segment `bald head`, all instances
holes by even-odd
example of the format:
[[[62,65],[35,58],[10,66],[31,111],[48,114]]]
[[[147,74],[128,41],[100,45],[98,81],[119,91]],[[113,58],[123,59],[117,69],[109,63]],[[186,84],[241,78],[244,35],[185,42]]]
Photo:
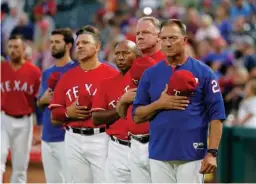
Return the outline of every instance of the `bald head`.
[[[138,57],[142,55],[141,53],[137,48],[136,43],[132,42],[134,41],[127,40],[123,40],[119,42],[116,46],[115,50],[121,49],[119,48],[121,47],[123,49],[130,50],[132,52]]]
[[[120,41],[115,48],[115,61],[117,66],[121,72],[121,73],[125,74],[130,68],[132,64],[134,59],[139,56],[141,55],[134,42],[127,40],[122,40],[124,41]]]

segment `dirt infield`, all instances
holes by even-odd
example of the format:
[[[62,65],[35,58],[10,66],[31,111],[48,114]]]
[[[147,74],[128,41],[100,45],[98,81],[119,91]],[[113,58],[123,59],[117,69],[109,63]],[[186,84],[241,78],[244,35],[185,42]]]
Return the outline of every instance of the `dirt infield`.
[[[36,163],[38,164],[31,164],[29,165],[28,174],[27,182],[30,183],[45,183],[45,178],[42,164],[40,163]],[[7,166],[4,178],[4,182],[7,183],[11,182],[10,181],[11,171],[11,166],[9,162],[7,165]]]

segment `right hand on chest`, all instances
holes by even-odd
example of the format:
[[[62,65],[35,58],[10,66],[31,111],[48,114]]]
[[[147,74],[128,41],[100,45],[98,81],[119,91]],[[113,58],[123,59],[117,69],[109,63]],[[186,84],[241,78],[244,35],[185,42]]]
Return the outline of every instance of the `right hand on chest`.
[[[161,94],[160,98],[158,99],[158,103],[161,108],[161,109],[168,110],[186,110],[184,109],[188,106],[189,102],[188,98],[184,96],[171,96],[167,94],[168,89],[168,85],[167,84],[164,90]]]
[[[121,96],[120,101],[123,103],[129,104],[133,103],[134,99],[135,99],[136,95],[137,88],[133,88],[135,89],[131,89],[129,90]]]
[[[91,113],[90,109],[87,108],[89,107],[83,106],[78,106],[76,101],[74,102],[73,102],[70,106],[66,108],[66,112],[67,116],[71,119],[78,119],[82,120],[89,119],[91,117]]]

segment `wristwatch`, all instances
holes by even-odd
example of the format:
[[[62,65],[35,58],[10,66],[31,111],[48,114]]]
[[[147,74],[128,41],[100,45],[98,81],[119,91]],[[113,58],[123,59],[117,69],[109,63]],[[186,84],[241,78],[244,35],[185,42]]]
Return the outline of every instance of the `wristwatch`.
[[[216,149],[208,149],[207,152],[210,153],[215,157],[219,156],[218,155],[218,150]]]

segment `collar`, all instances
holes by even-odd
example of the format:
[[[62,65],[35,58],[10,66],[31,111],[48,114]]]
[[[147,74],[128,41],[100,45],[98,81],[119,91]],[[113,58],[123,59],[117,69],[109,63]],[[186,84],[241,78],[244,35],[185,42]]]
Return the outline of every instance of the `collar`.
[[[172,67],[168,62],[166,59],[165,62],[166,65],[171,67],[175,69],[175,68],[180,67],[186,64],[190,58],[190,56],[187,56],[184,63],[182,64],[177,64],[176,67]]]

